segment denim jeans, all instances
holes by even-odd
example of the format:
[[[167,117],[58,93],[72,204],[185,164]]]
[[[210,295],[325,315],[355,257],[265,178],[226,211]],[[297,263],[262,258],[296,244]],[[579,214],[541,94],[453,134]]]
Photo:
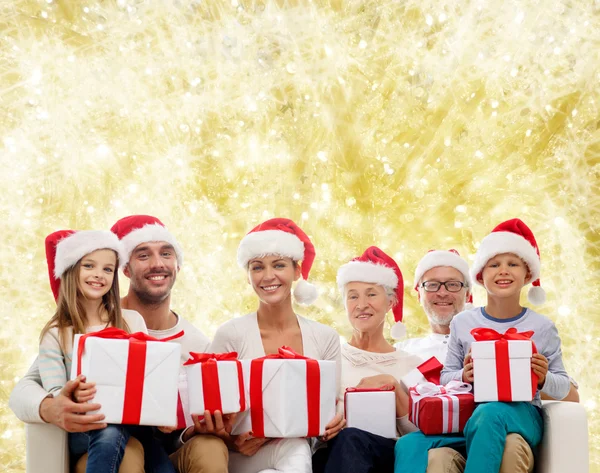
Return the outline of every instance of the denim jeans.
[[[109,424],[106,428],[87,432],[69,434],[69,449],[74,461],[87,451],[88,459],[85,473],[117,473],[123,457],[125,448],[130,436],[136,437],[141,443],[144,449],[145,473],[175,473],[175,469],[162,445],[154,436],[152,427],[144,426],[122,425]]]

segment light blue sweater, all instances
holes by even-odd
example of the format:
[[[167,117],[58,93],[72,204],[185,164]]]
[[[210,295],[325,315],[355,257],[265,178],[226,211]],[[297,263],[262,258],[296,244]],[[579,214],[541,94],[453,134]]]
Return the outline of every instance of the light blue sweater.
[[[446,384],[452,380],[462,380],[464,356],[468,353],[474,338],[470,333],[472,329],[482,327],[490,328],[504,334],[509,328],[515,327],[518,332],[533,331],[532,339],[537,347],[537,351],[548,359],[549,367],[545,382],[541,391],[554,399],[562,399],[567,396],[570,388],[570,381],[562,362],[561,341],[554,323],[546,317],[530,309],[526,308],[518,315],[509,319],[495,319],[485,312],[484,307],[464,311],[453,318],[450,327],[450,337],[447,356],[441,376],[441,383]],[[532,403],[541,407],[540,390],[538,390]]]

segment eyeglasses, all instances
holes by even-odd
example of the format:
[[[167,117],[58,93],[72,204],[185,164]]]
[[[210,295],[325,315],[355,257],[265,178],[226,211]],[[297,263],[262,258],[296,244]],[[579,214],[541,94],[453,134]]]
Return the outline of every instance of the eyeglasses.
[[[455,293],[461,291],[462,287],[466,287],[464,283],[459,281],[448,281],[444,282],[434,281],[424,281],[421,285],[426,292],[438,292],[443,285],[448,292]]]

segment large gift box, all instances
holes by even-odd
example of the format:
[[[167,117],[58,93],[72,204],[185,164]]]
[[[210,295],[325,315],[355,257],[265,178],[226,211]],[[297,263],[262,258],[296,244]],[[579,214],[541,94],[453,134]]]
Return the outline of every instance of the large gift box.
[[[473,394],[469,391],[473,388],[470,384],[457,381],[452,381],[443,387],[432,383],[424,383],[412,387],[409,392],[409,420],[426,435],[435,435],[462,432],[466,423],[473,413],[475,405]]]
[[[357,428],[386,438],[397,438],[396,425],[396,395],[394,390],[388,390],[361,388],[350,387],[346,389],[344,399],[344,405],[346,422],[347,427]]]
[[[131,334],[116,328],[108,328],[101,331],[76,336],[74,340],[71,375],[72,379],[81,374],[86,375],[87,381],[96,383],[96,393],[92,402],[101,404],[101,409],[97,412],[106,415],[103,422],[115,424],[133,424],[159,426],[177,426],[177,393],[180,364],[180,344],[159,340],[140,332]]]
[[[183,364],[187,375],[189,412],[193,415],[203,415],[206,410],[212,413],[219,411],[223,414],[238,413],[246,410],[246,404],[242,364],[237,358],[237,352],[219,354],[199,353],[190,353],[190,359]]]
[[[401,382],[405,386],[407,390],[416,385],[429,382],[436,384],[440,384],[440,377],[443,365],[435,356],[430,358],[412,370],[401,378]]]
[[[471,331],[476,341],[471,344],[471,354],[473,361],[473,367],[475,402],[500,401],[506,402],[531,401],[535,395],[537,388],[538,378],[531,368],[531,362],[532,354],[536,352],[535,346],[529,338],[533,335],[533,331],[518,333],[515,327],[509,329],[503,335],[489,328],[478,328]]]
[[[245,389],[248,397],[250,410],[238,415],[232,431],[234,435],[252,431],[254,437],[281,438],[310,437],[323,435],[327,424],[332,420],[336,413],[336,363],[332,361],[322,361],[303,357],[287,347],[281,347],[277,354],[243,362]]]

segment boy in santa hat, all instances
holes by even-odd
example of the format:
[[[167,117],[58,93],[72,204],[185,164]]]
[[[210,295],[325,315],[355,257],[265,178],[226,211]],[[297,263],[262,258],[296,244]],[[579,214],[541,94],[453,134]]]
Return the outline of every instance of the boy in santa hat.
[[[532,356],[531,368],[538,378],[538,389],[532,402],[493,402],[479,404],[470,420],[466,424],[463,436],[425,436],[419,431],[401,438],[396,445],[395,472],[412,471],[416,473],[426,473],[428,449],[447,446],[455,448],[466,447],[467,457],[465,473],[497,473],[500,469],[507,433],[519,433],[533,449],[541,442],[543,431],[540,391],[556,399],[563,399],[569,393],[570,383],[562,362],[560,339],[554,323],[546,317],[520,305],[520,290],[526,285],[532,283],[528,296],[530,302],[541,305],[545,300],[545,294],[540,285],[540,256],[536,241],[530,229],[519,218],[500,223],[480,244],[471,272],[474,281],[485,287],[488,294],[486,306],[465,311],[455,317],[450,326],[450,339],[446,361],[441,380],[443,385],[454,379],[473,383],[473,365],[470,353],[471,342],[475,341],[471,331],[476,328],[485,327],[504,333],[510,328],[516,328],[518,332],[533,331],[532,338],[539,352]]]

